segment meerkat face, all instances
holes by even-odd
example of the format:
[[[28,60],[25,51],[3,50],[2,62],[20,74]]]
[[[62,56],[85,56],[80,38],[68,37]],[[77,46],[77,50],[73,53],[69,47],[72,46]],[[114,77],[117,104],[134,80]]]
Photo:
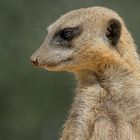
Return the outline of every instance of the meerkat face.
[[[97,63],[102,59],[102,53],[107,55],[109,52],[114,50],[118,43],[120,38],[121,30],[121,19],[116,13],[111,10],[105,8],[97,7],[89,8],[75,10],[70,12],[66,14],[61,17],[55,22],[50,26],[48,28],[48,33],[44,42],[41,46],[31,57],[31,59],[34,65],[40,67],[53,71],[73,71],[83,69],[90,68]]]

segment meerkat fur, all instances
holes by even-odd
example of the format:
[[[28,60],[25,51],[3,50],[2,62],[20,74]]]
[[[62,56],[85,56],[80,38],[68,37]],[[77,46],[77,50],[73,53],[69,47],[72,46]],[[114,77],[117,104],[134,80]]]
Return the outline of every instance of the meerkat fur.
[[[140,62],[135,43],[122,18],[115,12],[109,9],[102,7],[92,7],[90,8],[84,8],[72,11],[69,12],[62,16],[55,22],[48,27],[48,33],[45,40],[41,46],[31,57],[33,64],[38,67],[44,68],[51,71],[65,71],[73,73],[77,80],[77,87],[75,91],[75,95],[69,114],[63,127],[62,133],[59,140],[140,140]]]

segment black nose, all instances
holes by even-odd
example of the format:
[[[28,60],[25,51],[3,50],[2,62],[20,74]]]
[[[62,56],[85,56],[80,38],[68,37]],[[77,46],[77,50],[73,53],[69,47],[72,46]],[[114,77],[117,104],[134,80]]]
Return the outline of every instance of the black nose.
[[[35,58],[31,57],[31,61],[34,66],[38,66],[39,63],[37,58]]]

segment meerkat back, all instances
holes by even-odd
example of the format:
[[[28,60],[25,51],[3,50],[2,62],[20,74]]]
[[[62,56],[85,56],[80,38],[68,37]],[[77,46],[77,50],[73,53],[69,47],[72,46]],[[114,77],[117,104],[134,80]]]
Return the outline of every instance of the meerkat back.
[[[68,116],[64,125],[60,140],[140,140],[140,67],[140,62],[132,36],[127,29],[123,20],[117,13],[109,9],[102,7],[92,7],[90,8],[84,8],[72,11],[69,12],[59,18],[58,20],[48,27],[48,34],[40,48],[31,56],[31,60],[34,66],[46,69],[50,71],[66,71],[74,74],[77,81],[77,87],[75,96]]]

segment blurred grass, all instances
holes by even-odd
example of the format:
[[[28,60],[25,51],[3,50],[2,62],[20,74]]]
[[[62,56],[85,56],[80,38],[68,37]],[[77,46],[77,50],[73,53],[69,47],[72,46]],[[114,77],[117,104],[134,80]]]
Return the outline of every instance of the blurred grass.
[[[0,140],[5,140],[56,140],[58,132],[61,127],[66,116],[66,111],[68,110],[74,94],[73,90],[75,86],[75,82],[73,77],[69,74],[65,73],[53,73],[40,69],[34,69],[30,63],[30,55],[39,47],[43,40],[46,34],[46,30],[47,26],[57,19],[61,15],[70,10],[85,7],[93,6],[98,5],[107,7],[117,11],[124,18],[129,29],[132,33],[138,47],[140,43],[139,34],[138,36],[139,31],[140,19],[138,15],[140,11],[139,4],[140,6],[140,1],[136,0],[131,1],[125,0],[78,0],[77,1],[73,0],[70,1],[66,0],[42,0],[38,1],[28,0],[2,0],[0,3],[0,55],[1,57],[0,62],[1,66],[0,71]]]

